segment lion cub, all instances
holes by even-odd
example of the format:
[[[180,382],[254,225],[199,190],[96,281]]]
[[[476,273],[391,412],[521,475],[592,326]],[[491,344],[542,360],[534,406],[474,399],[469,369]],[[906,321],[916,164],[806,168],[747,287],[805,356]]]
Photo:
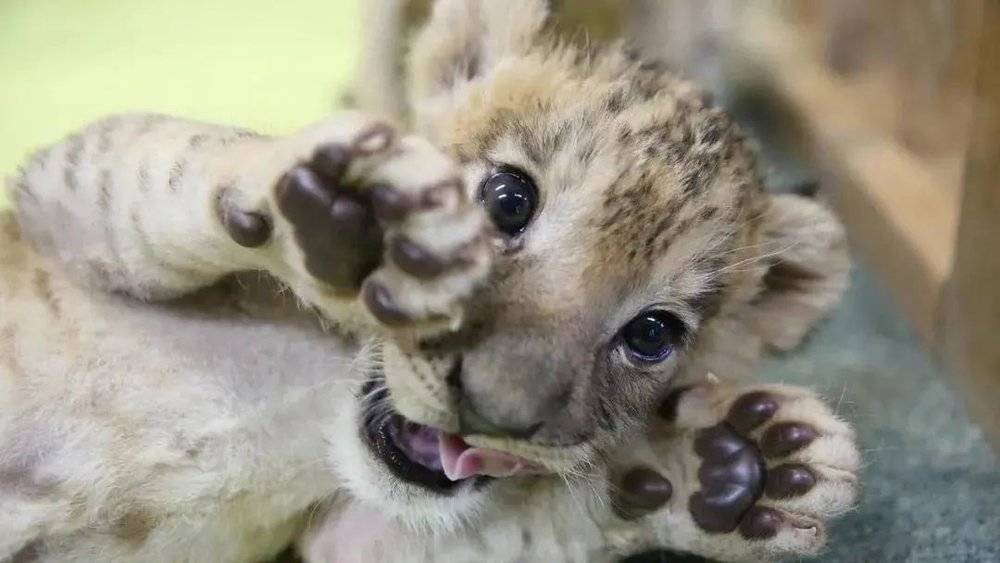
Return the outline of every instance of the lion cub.
[[[840,296],[848,268],[843,232],[831,214],[813,202],[764,193],[748,143],[724,112],[708,105],[692,85],[618,47],[584,53],[546,40],[544,1],[439,1],[412,50],[411,91],[415,136],[362,115],[346,112],[283,139],[151,114],[107,118],[36,154],[11,185],[17,216],[4,218],[0,238],[0,561],[262,561],[301,536],[304,555],[312,561],[604,561],[649,548],[672,548],[724,559],[769,559],[815,553],[823,544],[826,521],[848,509],[854,501],[859,460],[851,430],[807,389],[718,380],[746,372],[763,350],[791,348]]]

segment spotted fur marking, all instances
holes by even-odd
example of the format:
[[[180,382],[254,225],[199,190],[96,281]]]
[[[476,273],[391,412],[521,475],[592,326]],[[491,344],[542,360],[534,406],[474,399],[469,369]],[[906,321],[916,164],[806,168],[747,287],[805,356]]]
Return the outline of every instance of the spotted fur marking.
[[[102,169],[99,174],[98,183],[98,199],[97,204],[103,216],[108,214],[111,203],[113,188],[113,181],[112,170],[108,169]]]
[[[48,308],[54,317],[61,317],[61,305],[53,292],[51,285],[51,276],[47,271],[40,269],[36,269],[33,278],[33,286],[35,294]]]
[[[174,163],[170,170],[168,180],[168,186],[171,192],[175,192],[179,189],[186,173],[187,163],[183,160],[179,160]]]
[[[150,167],[148,161],[142,161],[137,170],[138,183],[139,191],[143,193],[148,193],[150,188]]]
[[[141,509],[134,509],[124,514],[113,523],[111,533],[120,540],[136,547],[141,546],[145,542],[156,526],[156,521],[153,515],[149,511]]]

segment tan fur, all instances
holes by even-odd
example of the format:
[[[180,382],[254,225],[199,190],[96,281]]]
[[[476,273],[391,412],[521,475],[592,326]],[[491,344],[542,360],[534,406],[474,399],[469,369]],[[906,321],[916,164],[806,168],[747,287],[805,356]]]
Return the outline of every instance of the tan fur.
[[[582,560],[604,561],[644,547],[669,547],[735,560],[815,553],[822,545],[824,520],[845,511],[854,499],[857,455],[849,428],[804,389],[774,388],[783,416],[814,425],[823,435],[796,459],[822,469],[821,486],[795,501],[775,504],[794,523],[769,541],[747,542],[737,534],[709,535],[693,524],[685,500],[697,487],[696,429],[719,422],[731,402],[749,389],[725,382],[690,396],[675,427],[645,430],[658,400],[680,385],[702,382],[708,370],[731,376],[744,373],[764,351],[791,348],[838,297],[848,268],[842,230],[819,204],[765,194],[747,141],[722,111],[708,106],[694,86],[616,46],[588,53],[547,39],[545,3],[439,0],[411,52],[411,105],[418,134],[351,170],[352,179],[414,190],[463,174],[468,197],[399,228],[434,250],[477,244],[473,266],[434,282],[416,281],[385,265],[374,273],[412,312],[446,315],[451,323],[400,332],[379,327],[353,297],[334,294],[307,272],[302,252],[273,199],[280,175],[324,143],[356,140],[374,121],[351,112],[284,138],[267,138],[229,128],[155,116],[120,116],[102,121],[36,155],[12,185],[18,220],[5,219],[0,255],[0,353],[0,558],[28,550],[44,561],[147,561],[180,560],[244,561],[268,558],[287,544],[321,503],[328,517],[302,543],[313,561],[341,561],[332,528],[355,507],[373,508],[389,518],[392,544],[377,540],[366,553],[375,560]],[[374,372],[383,374],[395,410],[412,420],[453,431],[462,430],[459,406],[445,377],[460,353],[466,401],[491,422],[513,429],[541,421],[532,439],[469,431],[466,441],[525,456],[563,477],[524,477],[442,498],[394,478],[359,440],[359,387]],[[489,169],[499,163],[517,166],[533,177],[542,195],[537,217],[518,242],[489,241],[501,251],[486,254],[477,190]],[[668,360],[654,366],[637,365],[622,351],[614,336],[630,318],[652,306],[667,309],[687,324],[690,337]],[[675,485],[674,501],[641,521],[621,521],[607,506],[608,477],[639,461],[660,469]],[[219,205],[232,205],[270,217],[275,232],[261,248],[238,247],[226,234]],[[243,270],[263,271],[194,298],[190,295]],[[319,326],[331,321],[343,331],[326,334]],[[292,291],[286,300],[274,294],[283,285]],[[322,315],[297,310],[299,300]]]
[[[859,463],[850,427],[832,414],[827,406],[806,390],[780,385],[752,385],[746,387],[723,383],[710,383],[685,396],[678,407],[679,417],[673,424],[654,423],[645,437],[624,443],[611,453],[610,475],[638,466],[649,467],[676,479],[673,499],[654,513],[637,520],[622,520],[612,511],[608,488],[595,488],[590,478],[575,478],[564,482],[547,478],[519,482],[492,497],[493,506],[473,523],[450,533],[430,534],[416,532],[402,524],[395,524],[376,542],[366,546],[366,560],[392,562],[479,562],[567,561],[612,562],[639,551],[664,548],[695,553],[723,561],[773,561],[792,553],[800,555],[816,554],[826,540],[822,520],[844,513],[857,493]],[[706,534],[692,522],[686,502],[696,483],[699,460],[691,452],[696,429],[717,424],[737,396],[754,391],[772,392],[782,403],[777,421],[788,417],[822,427],[825,436],[813,446],[789,458],[770,461],[771,466],[788,461],[819,463],[821,478],[817,489],[798,499],[765,500],[763,504],[785,511],[795,523],[769,541],[748,541],[735,534]],[[335,507],[322,526],[316,527],[302,539],[304,553],[308,561],[342,561],[331,530],[337,526],[339,516],[348,510],[347,501]],[[843,440],[838,448],[816,455],[825,442]]]

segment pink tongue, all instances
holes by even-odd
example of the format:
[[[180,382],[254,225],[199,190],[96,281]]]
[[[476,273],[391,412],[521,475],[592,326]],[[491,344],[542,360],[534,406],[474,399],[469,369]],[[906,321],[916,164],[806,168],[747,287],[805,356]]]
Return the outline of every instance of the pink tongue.
[[[537,469],[530,462],[522,458],[498,451],[484,448],[471,447],[458,436],[441,432],[439,436],[439,444],[440,458],[443,471],[447,477],[453,481],[461,480],[476,475],[483,475],[495,477],[507,477]]]

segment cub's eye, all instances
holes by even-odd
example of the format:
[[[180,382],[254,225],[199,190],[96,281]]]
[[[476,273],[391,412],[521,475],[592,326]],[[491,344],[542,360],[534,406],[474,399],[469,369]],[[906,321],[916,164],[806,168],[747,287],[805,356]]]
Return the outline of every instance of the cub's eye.
[[[684,328],[683,322],[672,314],[660,311],[652,311],[643,313],[631,320],[622,330],[622,340],[634,356],[645,362],[658,362],[666,359],[672,351],[675,344],[680,341]]]
[[[534,214],[537,198],[537,190],[534,183],[528,175],[519,170],[507,167],[501,167],[492,172],[483,183],[480,196],[483,204],[497,228],[511,237],[523,231]]]

